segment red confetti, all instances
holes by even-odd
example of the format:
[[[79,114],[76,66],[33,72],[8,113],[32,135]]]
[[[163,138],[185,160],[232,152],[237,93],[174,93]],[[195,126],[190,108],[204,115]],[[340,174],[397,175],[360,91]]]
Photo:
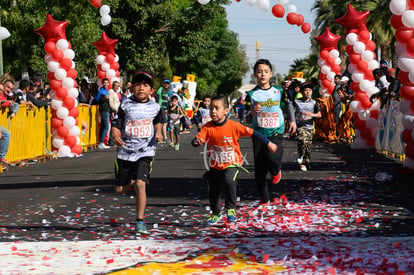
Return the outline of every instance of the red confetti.
[[[107,262],[107,264],[114,263],[114,259],[109,259],[105,262]]]
[[[264,254],[262,261],[265,262],[269,259],[269,254]]]

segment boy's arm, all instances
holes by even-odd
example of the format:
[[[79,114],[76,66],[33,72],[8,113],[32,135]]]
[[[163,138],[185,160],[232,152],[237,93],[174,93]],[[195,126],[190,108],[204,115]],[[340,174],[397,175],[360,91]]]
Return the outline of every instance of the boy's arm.
[[[163,140],[162,131],[162,125],[161,123],[158,123],[154,124],[154,131],[155,137],[157,142],[161,142]]]
[[[117,145],[122,147],[124,144],[124,143],[121,137],[121,132],[120,130],[122,126],[123,116],[124,118],[124,113],[122,109],[120,107],[118,114],[119,115],[115,118],[111,119],[111,135],[114,143]]]
[[[263,143],[267,145],[267,148],[270,153],[275,153],[277,150],[277,145],[272,142],[267,138],[264,136],[259,132],[255,130],[251,136],[257,139]]]
[[[289,133],[293,134],[294,133],[296,132],[297,127],[294,110],[292,101],[290,100],[288,100],[287,105],[287,109],[289,124]]]

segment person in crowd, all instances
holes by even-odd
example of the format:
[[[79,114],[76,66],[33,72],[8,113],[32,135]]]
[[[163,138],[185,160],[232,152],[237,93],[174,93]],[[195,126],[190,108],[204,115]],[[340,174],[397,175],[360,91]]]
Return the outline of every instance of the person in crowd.
[[[170,83],[171,83],[169,79],[163,79],[162,86],[156,92],[156,93],[155,97],[157,102],[160,106],[162,111],[162,122],[161,120],[162,126],[163,142],[167,142],[167,129],[168,119],[167,115],[169,104],[169,94],[171,87]],[[171,142],[173,142],[172,139]]]
[[[242,156],[238,140],[242,137],[251,137],[255,138],[265,146],[269,153],[274,153],[279,149],[276,145],[257,131],[243,125],[235,121],[228,119],[229,107],[229,103],[226,97],[221,95],[217,95],[211,99],[210,114],[212,120],[203,126],[200,131],[192,141],[192,145],[196,147],[206,143],[208,147],[209,159],[209,169],[206,176],[208,181],[209,189],[209,199],[212,212],[207,221],[207,225],[213,225],[218,223],[222,219],[220,201],[222,190],[224,191],[226,213],[228,222],[234,222],[237,220],[236,211],[236,194],[237,176],[242,166]]]
[[[342,76],[339,81],[340,82],[337,82],[337,78],[336,76],[334,80],[335,84],[335,87],[333,91],[331,96],[332,96],[333,103],[334,121],[336,125],[338,123],[342,108],[341,103],[342,103],[338,93],[338,90],[344,85],[346,86],[349,80],[350,79],[346,76]]]
[[[294,101],[295,113],[296,121],[297,125],[298,141],[297,145],[298,155],[297,163],[298,162],[302,171],[306,171],[310,161],[311,153],[311,149],[313,138],[313,118],[321,118],[321,113],[319,107],[316,101],[312,99],[313,87],[313,83],[303,83],[301,89],[302,97]]]
[[[352,124],[352,116],[353,114],[349,106],[349,105],[353,98],[353,94],[349,93],[350,89],[347,89],[348,85],[344,84],[337,90],[338,94],[341,101],[341,114],[337,123],[336,126],[338,141],[344,143],[348,143],[346,144],[352,143],[355,135],[355,131]]]
[[[396,99],[398,99],[400,96],[400,89],[401,85],[397,77],[397,70],[393,68],[389,68],[387,71],[387,80],[390,84],[388,87],[388,92],[390,97]]]
[[[238,119],[239,118],[240,123],[244,123],[244,108],[243,101],[242,97],[239,97],[237,100],[235,105],[233,106],[235,115]]]
[[[9,108],[8,115],[9,118],[13,118],[17,112],[19,108],[19,103],[18,105],[15,101],[8,98],[7,93],[6,86],[7,84],[0,83],[0,106],[3,107],[7,107]]]
[[[106,145],[105,144],[105,139],[108,133],[110,125],[110,117],[109,94],[109,79],[105,78],[103,79],[102,80],[102,85],[99,89],[96,96],[96,100],[99,105],[100,121],[99,139],[99,143],[98,148],[101,149],[106,149],[111,147]]]
[[[203,125],[204,125],[208,122],[211,121],[210,111],[211,97],[210,95],[205,95],[203,98],[202,104],[198,109],[196,114],[194,118],[195,122],[195,123],[197,126],[198,131],[199,133],[201,129]]]
[[[120,83],[120,82],[116,80],[114,81],[113,81],[111,89],[109,91],[109,103],[111,110],[112,114],[116,114],[118,111],[118,110],[120,103],[121,98]]]
[[[384,88],[388,90],[388,86],[391,84],[387,81],[386,73],[384,73],[384,70],[380,68],[378,68],[373,70],[373,74],[375,79],[375,86],[380,90],[384,89]]]
[[[117,146],[116,172],[115,170],[116,180],[115,192],[119,194],[125,194],[132,184],[136,193],[136,220],[135,229],[137,233],[144,234],[148,234],[144,219],[147,198],[146,193],[146,186],[149,182],[153,162],[157,146],[156,142],[162,141],[161,126],[161,114],[160,107],[157,103],[150,100],[150,96],[154,92],[152,75],[146,71],[138,71],[133,76],[131,90],[134,95],[123,101],[119,108],[118,117],[112,120],[111,136]]]
[[[46,107],[49,105],[50,101],[48,98],[42,98],[40,93],[38,84],[36,83],[31,82],[30,85],[30,87],[26,95],[27,100],[33,103],[33,105],[40,108],[41,107]]]
[[[29,94],[30,88],[30,80],[26,79],[22,79],[19,83],[19,87],[16,89],[15,94],[15,102],[16,102],[20,105],[28,105],[32,107],[34,107],[34,105],[27,97],[28,92]]]
[[[257,84],[255,88],[247,93],[245,100],[246,112],[246,122],[252,124],[252,128],[264,135],[264,136],[277,145],[278,151],[274,154],[270,154],[267,149],[257,138],[253,138],[253,146],[255,170],[255,180],[261,203],[265,205],[269,205],[270,197],[266,177],[269,172],[271,176],[271,182],[275,184],[279,183],[281,179],[281,168],[283,152],[283,136],[285,129],[285,121],[283,113],[280,106],[283,89],[279,86],[274,86],[270,84],[270,79],[273,75],[272,66],[269,60],[265,59],[260,59],[256,61],[253,69]],[[289,119],[289,133],[292,134],[296,132],[296,124],[292,102],[288,99],[287,112]]]
[[[127,98],[128,98],[132,95],[130,91],[130,88],[128,86],[124,86],[122,92],[121,99],[121,103]]]
[[[14,81],[10,79],[5,79],[3,83],[4,84],[5,92],[9,100],[11,100],[15,101],[14,87],[15,85]]]
[[[174,148],[177,152],[178,151],[180,146],[179,142],[180,130],[180,122],[181,118],[185,115],[183,109],[178,104],[178,99],[175,95],[170,98],[170,105],[168,108],[167,112],[169,124],[170,134],[170,146]],[[162,112],[164,112],[163,109]]]
[[[0,162],[3,164],[9,164],[8,160],[7,162],[6,156],[8,152],[10,142],[10,138],[11,136],[9,130],[4,127],[0,125]]]

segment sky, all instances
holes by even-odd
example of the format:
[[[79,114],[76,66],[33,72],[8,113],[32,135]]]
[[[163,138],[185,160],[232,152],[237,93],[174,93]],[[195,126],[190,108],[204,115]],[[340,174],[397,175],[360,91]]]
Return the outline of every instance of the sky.
[[[268,11],[261,10],[256,4],[253,6],[248,5],[247,2],[242,0],[239,2],[232,0],[232,4],[226,7],[229,29],[238,34],[240,44],[245,46],[249,64],[251,69],[258,56],[256,49],[256,41],[259,41],[259,57],[269,59],[274,68],[274,73],[287,74],[291,65],[295,59],[301,59],[307,56],[310,52],[310,32],[306,34],[302,32],[301,28],[295,25],[291,25],[286,22],[286,13],[284,18],[277,18],[272,14],[271,9],[278,1],[274,0],[270,0],[270,7]],[[288,4],[284,6],[286,11],[288,5],[294,5],[297,9],[297,13],[302,14],[307,22],[313,27],[315,14],[310,10],[315,1],[309,0],[289,0]],[[246,74],[243,84],[247,84],[250,80],[251,71]]]

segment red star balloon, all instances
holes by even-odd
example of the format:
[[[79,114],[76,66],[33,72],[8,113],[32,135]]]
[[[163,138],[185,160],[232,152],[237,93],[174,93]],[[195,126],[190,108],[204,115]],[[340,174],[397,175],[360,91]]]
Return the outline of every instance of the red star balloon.
[[[65,33],[66,28],[68,24],[68,21],[58,21],[52,18],[51,14],[47,14],[45,23],[42,27],[35,30],[35,33],[38,34],[43,38],[45,42],[51,41],[55,42],[59,40],[59,39],[63,39],[67,40]]]
[[[330,31],[329,27],[326,27],[325,32],[323,33],[319,36],[315,37],[315,41],[316,39],[320,45],[320,50],[328,49],[335,49],[337,48],[337,44],[341,37],[342,36],[334,34]]]
[[[103,32],[101,37],[99,40],[92,43],[98,50],[98,53],[101,55],[105,55],[111,53],[114,55],[115,55],[115,45],[118,41],[118,39],[111,39],[107,36],[105,32]]]
[[[366,21],[369,14],[369,11],[361,12],[359,12],[353,8],[351,4],[348,4],[348,9],[344,16],[335,20],[338,24],[342,25],[346,32],[347,33],[358,32],[361,30],[368,30],[366,26]]]

